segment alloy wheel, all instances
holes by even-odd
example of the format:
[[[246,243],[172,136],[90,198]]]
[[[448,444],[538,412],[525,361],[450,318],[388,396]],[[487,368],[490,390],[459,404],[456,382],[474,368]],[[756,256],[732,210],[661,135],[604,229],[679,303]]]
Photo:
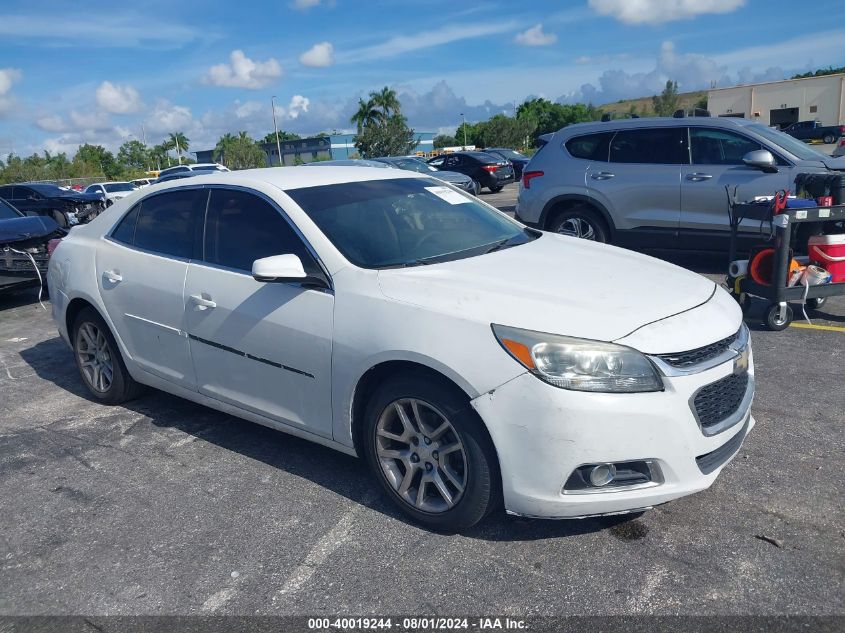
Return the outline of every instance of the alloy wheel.
[[[433,406],[419,399],[405,398],[390,403],[383,411],[377,422],[375,441],[376,455],[384,477],[402,501],[419,511],[431,513],[440,513],[450,510],[459,502],[466,488],[468,471],[466,450],[458,434],[446,416]]]
[[[575,216],[563,221],[558,229],[558,233],[587,240],[596,240],[596,235],[595,230],[592,224],[583,218]]]
[[[113,357],[109,343],[103,331],[92,322],[85,322],[78,328],[76,338],[76,351],[80,368],[85,379],[91,388],[100,393],[107,393],[112,384],[114,372]]]

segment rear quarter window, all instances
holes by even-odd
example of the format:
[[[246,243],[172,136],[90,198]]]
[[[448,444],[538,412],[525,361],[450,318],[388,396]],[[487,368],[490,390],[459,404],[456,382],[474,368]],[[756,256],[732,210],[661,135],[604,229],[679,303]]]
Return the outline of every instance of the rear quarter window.
[[[607,162],[608,158],[609,146],[613,133],[611,132],[604,132],[574,137],[565,142],[565,147],[569,154],[575,158],[596,161]]]

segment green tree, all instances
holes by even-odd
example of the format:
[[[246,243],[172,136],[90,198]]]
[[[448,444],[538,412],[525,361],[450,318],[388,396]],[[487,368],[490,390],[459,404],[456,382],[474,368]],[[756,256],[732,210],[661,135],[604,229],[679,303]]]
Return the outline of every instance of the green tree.
[[[795,79],[824,76],[834,74],[845,73],[845,67],[835,67],[829,66],[828,68],[822,69],[817,69],[816,71],[812,71],[800,74],[795,74],[790,78]]]
[[[364,158],[372,158],[382,156],[393,156],[407,154],[411,152],[418,142],[414,135],[414,130],[408,127],[405,117],[395,114],[383,121],[373,122],[363,127],[362,131],[355,138],[355,145],[360,155]]]
[[[357,111],[350,117],[350,122],[356,124],[357,128],[357,132],[360,136],[364,127],[383,120],[383,113],[371,99],[365,101],[359,97],[358,107]]]
[[[182,164],[182,154],[187,152],[190,146],[190,141],[183,132],[175,132],[170,134],[164,143],[165,147],[169,150],[175,150],[177,154],[179,164]]]
[[[524,102],[517,109],[517,119],[533,119],[536,125],[533,135],[533,141],[536,146],[538,136],[556,131],[573,123],[600,120],[602,112],[591,104],[578,103],[574,104],[561,104],[552,102],[542,98],[535,98]]]
[[[478,127],[472,123],[462,122],[457,128],[454,137],[458,146],[464,146],[475,145],[477,139],[480,145],[480,131]]]
[[[99,169],[102,175],[111,180],[122,179],[124,170],[115,158],[113,154],[100,145],[92,145],[87,143],[79,147],[73,161],[74,163],[88,165]]]
[[[661,94],[652,97],[653,108],[657,116],[672,116],[677,109],[679,104],[678,91],[678,85],[676,81],[671,80],[667,80],[665,87]]]
[[[267,156],[255,140],[250,137],[246,131],[240,131],[236,137],[228,133],[226,136],[231,138],[227,140],[224,146],[225,158],[225,163],[227,167],[233,170],[237,170],[264,167],[267,167]]]
[[[171,165],[171,161],[168,148],[166,142],[155,145],[149,149],[149,154],[152,166],[156,169],[163,169]]]
[[[527,117],[520,118],[510,117],[503,114],[496,114],[485,122],[481,133],[481,147],[498,147],[521,148],[526,147],[538,123],[533,118]]]
[[[282,142],[292,140],[297,140],[301,139],[301,136],[297,134],[280,130],[279,133],[279,141]],[[276,143],[276,136],[275,131],[267,133],[261,141],[263,143]]]
[[[228,132],[221,136],[216,145],[213,152],[213,159],[218,162],[225,163],[227,151],[230,146],[238,137]]]
[[[444,147],[453,147],[458,145],[458,141],[454,136],[446,135],[441,134],[434,137],[433,141],[433,145],[434,149],[440,149]]]
[[[385,119],[401,112],[401,106],[396,91],[386,86],[379,91],[370,93],[370,102],[378,109],[382,112]]]
[[[145,170],[149,168],[150,162],[150,156],[147,147],[140,141],[134,139],[125,142],[118,148],[117,161],[122,167],[137,170]]]

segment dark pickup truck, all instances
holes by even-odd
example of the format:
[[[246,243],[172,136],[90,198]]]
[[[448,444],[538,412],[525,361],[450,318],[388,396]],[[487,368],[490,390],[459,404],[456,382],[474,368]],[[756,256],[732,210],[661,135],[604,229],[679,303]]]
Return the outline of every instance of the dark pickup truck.
[[[845,136],[845,125],[823,126],[817,121],[800,121],[792,124],[782,130],[784,132],[800,140],[807,141],[820,140],[827,144],[834,144],[840,137]]]
[[[46,183],[24,183],[0,186],[0,196],[27,216],[41,215],[53,218],[61,228],[65,228],[90,221],[105,209],[104,195],[83,193],[62,189],[54,184]]]

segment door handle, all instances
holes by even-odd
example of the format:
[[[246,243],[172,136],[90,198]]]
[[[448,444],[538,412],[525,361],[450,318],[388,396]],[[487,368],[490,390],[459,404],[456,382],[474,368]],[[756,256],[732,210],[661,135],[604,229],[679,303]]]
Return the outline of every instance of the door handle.
[[[609,172],[598,172],[591,175],[591,178],[595,180],[607,180],[613,178],[616,174]]]
[[[117,283],[121,282],[123,278],[118,271],[109,270],[104,272],[103,275],[109,282],[113,283]]]
[[[703,173],[691,173],[686,176],[687,180],[696,182],[710,179],[713,177],[711,174]]]
[[[212,299],[207,299],[200,295],[190,295],[191,301],[200,309],[204,309],[215,308],[217,304]]]

